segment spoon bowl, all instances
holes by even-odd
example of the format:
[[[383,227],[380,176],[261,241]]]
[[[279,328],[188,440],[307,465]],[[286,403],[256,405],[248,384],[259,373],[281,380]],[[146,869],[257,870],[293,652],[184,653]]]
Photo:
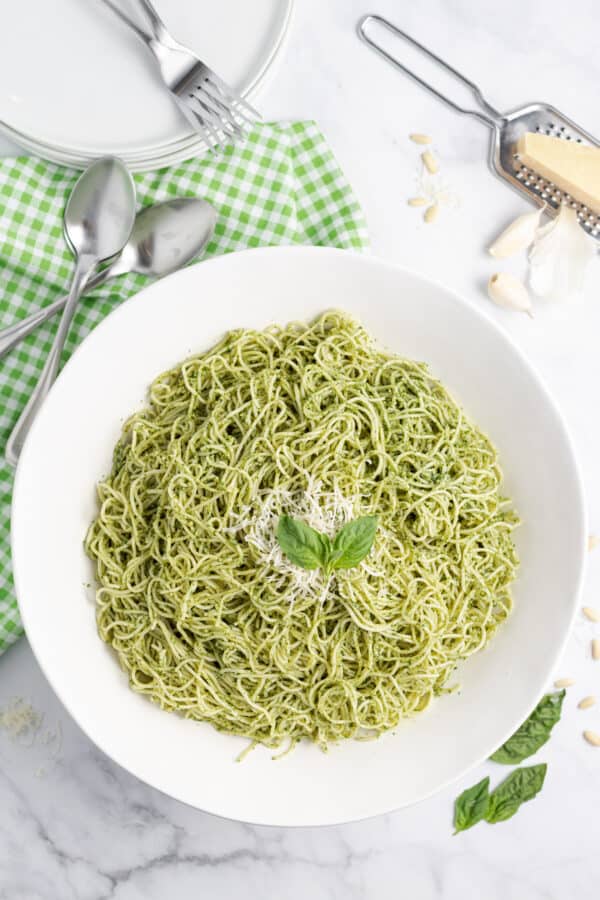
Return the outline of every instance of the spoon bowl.
[[[147,207],[138,213],[129,239],[120,256],[109,265],[110,277],[129,272],[135,272],[151,277],[160,278],[186,265],[203,251],[214,233],[217,217],[215,209],[206,201],[200,198],[178,198]]]
[[[181,198],[170,200],[145,208],[138,213],[129,239],[120,254],[113,258],[107,266],[89,279],[85,286],[85,292],[91,291],[113,277],[132,272],[156,278],[160,278],[187,264],[201,254],[213,236],[217,219],[217,212],[207,201],[197,198]],[[0,358],[37,327],[64,307],[67,298],[63,297],[0,332]]]
[[[111,258],[122,250],[131,233],[135,218],[135,190],[130,173],[117,158],[108,157],[99,160],[88,168],[78,180],[67,202],[64,217],[64,228],[65,236],[76,257],[90,259],[93,265]]]
[[[95,162],[80,176],[67,203],[64,219],[64,233],[75,257],[75,266],[70,290],[54,340],[39,379],[6,444],[6,459],[9,464],[16,465],[32,423],[36,416],[58,374],[63,348],[78,301],[91,275],[100,263],[121,252],[131,232],[135,218],[135,189],[132,178],[122,161],[108,156]]]

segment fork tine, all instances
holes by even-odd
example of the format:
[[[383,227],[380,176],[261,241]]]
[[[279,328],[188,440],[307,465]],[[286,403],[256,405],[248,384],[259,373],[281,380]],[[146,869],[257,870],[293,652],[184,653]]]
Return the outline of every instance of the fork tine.
[[[198,131],[210,152],[214,154],[214,138],[213,133],[209,133],[205,117],[196,109],[192,106],[193,95],[190,94],[189,97],[177,97],[179,105],[188,120],[196,131]]]
[[[232,121],[232,115],[230,109],[219,99],[213,95],[210,91],[206,90],[204,78],[195,86],[194,93],[195,98],[202,102],[209,114],[221,124],[224,122],[229,123]]]
[[[217,117],[220,128],[231,143],[235,144],[238,139],[244,139],[246,135],[246,131],[243,122],[238,122],[232,109],[226,105],[220,97],[215,95],[211,90],[206,89],[206,78],[202,82],[196,89],[196,96],[198,100],[212,115]]]
[[[244,130],[236,121],[231,112],[220,100],[215,97],[208,91],[198,86],[196,89],[196,96],[198,100],[202,102],[205,107],[218,117],[222,130],[233,138],[244,136]]]
[[[221,87],[211,78],[206,78],[203,85],[205,91],[211,95],[214,99],[226,107],[228,111],[229,116],[235,119],[235,117],[240,119],[250,127],[254,126],[256,119],[250,117],[245,110],[243,106],[239,107],[239,101],[234,97],[230,98],[226,96]],[[244,105],[244,100],[240,102]]]
[[[212,73],[207,79],[207,83],[215,96],[219,97],[229,108],[247,122],[252,125],[257,121],[258,116],[250,105],[240,97],[233,92],[219,77]]]
[[[225,98],[230,103],[244,110],[246,115],[250,120],[253,123],[261,119],[260,113],[246,100],[234,90],[214,72],[210,69],[209,74],[209,80],[213,82]]]
[[[206,142],[210,150],[217,154],[221,151],[221,137],[214,121],[215,117],[211,112],[200,100],[195,94],[189,94],[189,106],[193,113],[198,118],[203,128],[211,138],[205,137]]]
[[[228,119],[232,119],[232,105],[210,80],[210,75],[205,75],[198,84],[196,90],[209,97],[213,104],[217,106],[223,115]]]
[[[222,139],[215,125],[210,120],[205,120],[207,129],[211,135],[212,143],[209,140],[208,144],[209,148],[214,155],[217,156],[222,152],[222,148],[221,143]]]
[[[232,103],[227,100],[214,84],[207,79],[205,79],[202,85],[202,91],[205,96],[210,98],[211,102],[219,107],[225,117],[234,124],[237,129],[239,129],[241,136],[245,133],[245,127],[253,124],[244,114],[237,111]]]
[[[204,122],[206,127],[213,136],[218,135],[222,123],[211,108],[207,105],[197,93],[189,95],[192,106],[196,109],[196,114],[200,116]]]

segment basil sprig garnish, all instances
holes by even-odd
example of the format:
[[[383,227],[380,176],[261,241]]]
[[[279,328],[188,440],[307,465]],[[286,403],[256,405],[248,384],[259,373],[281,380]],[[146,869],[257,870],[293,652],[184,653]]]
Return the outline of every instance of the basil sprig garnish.
[[[335,570],[352,568],[358,565],[369,553],[374,542],[377,526],[377,516],[362,516],[348,523],[338,532],[333,541],[326,535],[319,532],[304,522],[288,515],[284,515],[279,518],[276,536],[282,551],[292,563],[308,570],[321,569],[327,574],[331,574]]]
[[[554,726],[560,719],[565,692],[564,688],[563,690],[545,695],[528,718],[510,738],[489,758],[493,761],[504,764],[517,764],[537,752],[548,740]]]
[[[312,570],[319,568],[323,568],[329,557],[331,546],[330,539],[303,522],[290,516],[285,515],[280,517],[276,533],[277,539],[283,552],[291,562],[305,569]]]

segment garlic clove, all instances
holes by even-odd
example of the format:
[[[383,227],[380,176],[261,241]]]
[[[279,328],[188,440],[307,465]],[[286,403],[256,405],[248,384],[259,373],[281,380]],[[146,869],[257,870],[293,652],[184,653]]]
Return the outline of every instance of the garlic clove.
[[[596,254],[595,241],[585,233],[579,223],[576,210],[563,204],[555,220],[538,229],[534,244],[529,254],[530,269],[529,283],[535,295],[551,300],[566,299],[581,292],[589,263]]]
[[[539,224],[541,215],[545,208],[545,206],[536,211],[518,216],[496,239],[488,248],[488,252],[495,258],[506,258],[528,248],[534,241]]]
[[[531,317],[533,317],[530,295],[526,287],[520,280],[510,273],[496,273],[490,277],[487,288],[490,299],[496,304],[501,307],[527,313]]]

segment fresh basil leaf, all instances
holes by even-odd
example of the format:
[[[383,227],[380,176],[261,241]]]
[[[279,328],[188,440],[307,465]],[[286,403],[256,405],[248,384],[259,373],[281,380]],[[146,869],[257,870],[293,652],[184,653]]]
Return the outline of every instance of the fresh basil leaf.
[[[484,819],[491,824],[507,820],[515,814],[523,803],[533,799],[539,792],[543,785],[547,769],[546,763],[537,765],[516,769],[490,794],[488,807]]]
[[[504,764],[518,764],[536,752],[547,742],[554,726],[560,719],[565,692],[564,688],[562,691],[548,694],[544,696],[530,716],[510,738],[489,758],[493,761]]]
[[[489,777],[486,777],[478,783],[470,788],[466,789],[455,801],[454,820],[455,834],[470,828],[485,818],[488,807],[489,799]]]
[[[328,537],[320,533],[305,523],[290,516],[285,515],[280,517],[277,528],[276,537],[283,552],[291,562],[305,569],[311,570],[326,566],[330,555],[331,543]]]
[[[339,531],[334,540],[329,565],[330,570],[351,568],[357,565],[367,556],[371,549],[374,541],[378,521],[376,516],[364,516],[348,523]]]

